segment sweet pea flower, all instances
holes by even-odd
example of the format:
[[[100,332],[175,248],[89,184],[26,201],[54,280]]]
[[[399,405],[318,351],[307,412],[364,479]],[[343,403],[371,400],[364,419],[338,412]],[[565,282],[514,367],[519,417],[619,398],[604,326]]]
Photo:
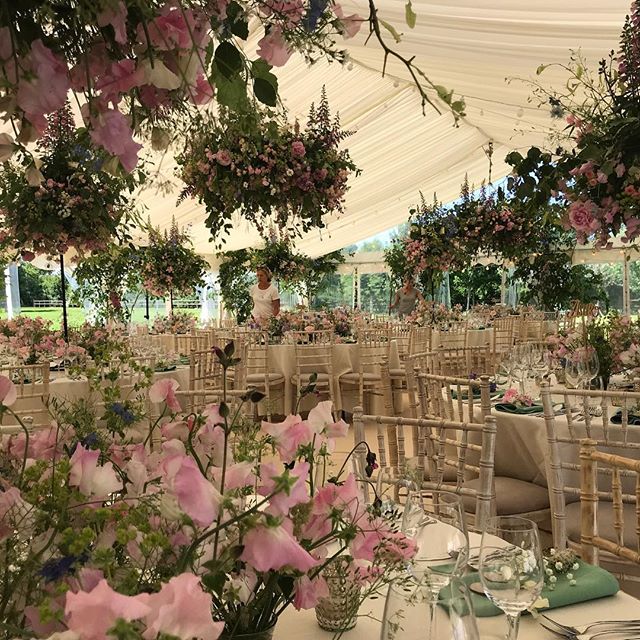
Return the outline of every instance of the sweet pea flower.
[[[179,454],[165,459],[161,464],[161,469],[165,482],[175,497],[181,510],[191,518],[198,526],[205,527],[211,525],[218,515],[221,496],[210,481],[203,476],[194,459],[186,455]]]
[[[300,545],[292,535],[293,523],[286,518],[280,525],[273,526],[261,525],[249,530],[244,537],[244,547],[240,559],[246,562],[256,570],[262,572],[273,570],[279,570],[286,566],[304,573],[319,563],[304,549]]]
[[[315,607],[321,599],[329,596],[329,591],[327,583],[323,577],[317,576],[313,581],[306,575],[297,578],[294,582],[294,591],[295,595],[293,605],[297,610],[304,609],[310,609]]]
[[[349,545],[352,557],[356,560],[362,560],[373,562],[376,556],[386,555],[392,561],[406,560],[412,557],[416,550],[415,542],[399,532],[393,532],[381,518],[375,518],[360,527],[356,535]]]
[[[225,491],[235,489],[242,488],[248,486],[252,486],[255,480],[254,469],[254,463],[246,461],[234,464],[227,467],[225,475]],[[222,468],[218,466],[212,468],[211,474],[217,485],[220,485]]]
[[[76,486],[83,495],[105,497],[123,487],[115,472],[114,465],[110,463],[98,467],[99,450],[86,449],[82,444],[78,444],[70,460],[71,465],[69,479],[70,486]]]
[[[9,516],[13,516],[15,520],[23,520],[32,509],[33,507],[22,498],[20,490],[15,487],[12,487],[0,492],[0,542],[13,535],[14,529],[11,523]]]
[[[6,407],[13,405],[17,399],[17,390],[15,385],[11,379],[4,375],[0,375],[0,404]]]
[[[168,409],[174,413],[181,411],[181,407],[175,396],[175,392],[180,386],[178,381],[172,378],[163,378],[156,381],[149,389],[149,398],[151,402],[156,403],[166,402]]]
[[[312,439],[312,434],[308,423],[302,420],[299,415],[290,415],[281,423],[270,423],[263,421],[261,426],[262,430],[273,438],[276,449],[284,462],[290,462],[296,455],[299,446],[309,444]]]
[[[81,591],[76,593],[69,591],[66,595],[65,613],[67,625],[70,631],[76,632],[81,640],[104,640],[107,636],[107,632],[119,618],[129,621],[141,619],[150,613],[152,609],[143,602],[149,595],[128,596],[118,593],[111,588],[104,578],[89,592]]]
[[[146,630],[142,635],[145,640],[154,640],[160,633],[185,640],[216,640],[221,634],[224,628],[224,622],[214,622],[212,618],[212,596],[204,592],[198,576],[190,573],[184,573],[170,579],[168,583],[164,584],[159,593],[149,594],[144,594],[143,600],[150,610],[145,616]]]
[[[99,114],[97,118],[92,118],[92,126],[90,133],[92,141],[112,155],[118,157],[124,169],[128,172],[132,171],[138,161],[138,152],[143,146],[133,141],[133,133],[128,118],[118,110],[106,109]]]
[[[292,507],[299,504],[308,502],[310,498],[307,490],[306,483],[309,474],[310,466],[308,462],[299,462],[295,466],[289,473],[289,479],[296,479],[288,492],[282,491],[278,492],[269,499],[270,507],[269,511],[275,515],[287,515]],[[274,492],[278,484],[278,479],[282,474],[274,463],[263,463],[260,467],[261,485],[258,489],[258,493],[263,496],[268,496]]]
[[[316,433],[323,433],[330,438],[344,437],[347,435],[349,426],[344,420],[334,421],[332,413],[332,401],[321,401],[309,413],[307,421],[311,428]]]
[[[202,105],[207,103],[214,97],[214,88],[204,74],[200,73],[196,78],[195,84],[190,93],[190,97],[193,103],[197,105]]]
[[[287,44],[282,35],[282,30],[280,26],[272,26],[268,34],[263,37],[258,43],[257,55],[271,65],[277,67],[284,66],[289,59],[292,53],[288,48]]]
[[[345,38],[346,39],[353,38],[359,31],[363,22],[363,18],[356,14],[352,14],[348,16],[345,16],[342,8],[338,2],[333,5],[333,10],[336,16],[339,20],[339,29]]]
[[[127,9],[122,0],[119,0],[117,4],[107,5],[103,11],[97,15],[97,22],[98,26],[103,27],[110,25],[113,27],[115,40],[120,44],[126,44],[127,40],[126,25]]]

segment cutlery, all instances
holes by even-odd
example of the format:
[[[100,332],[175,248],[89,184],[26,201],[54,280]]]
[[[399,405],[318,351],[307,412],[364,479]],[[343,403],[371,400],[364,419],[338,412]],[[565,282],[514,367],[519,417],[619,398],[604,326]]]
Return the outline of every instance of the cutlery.
[[[628,631],[632,631],[640,633],[640,620],[599,621],[587,625],[583,625],[576,627],[559,623],[543,613],[538,614],[543,619],[538,619],[541,625],[558,635],[562,635],[572,640],[577,639],[582,640],[581,636],[587,639],[605,635],[618,633]],[[596,630],[608,627],[608,629],[604,629],[596,634],[591,634],[585,635],[591,628]]]

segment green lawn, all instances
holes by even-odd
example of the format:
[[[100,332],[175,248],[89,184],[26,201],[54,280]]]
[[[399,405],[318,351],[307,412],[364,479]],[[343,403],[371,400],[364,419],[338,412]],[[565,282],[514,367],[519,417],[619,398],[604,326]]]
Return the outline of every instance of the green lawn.
[[[20,314],[29,317],[41,317],[50,321],[55,329],[61,328],[62,319],[62,307],[23,307]],[[68,310],[68,320],[69,326],[77,326],[83,324],[85,317],[85,308],[70,307]],[[136,323],[142,323],[146,322],[144,315],[145,311],[141,308],[136,308],[133,312],[132,320]],[[182,309],[179,311],[185,311],[197,317],[200,317],[200,309]],[[165,315],[164,310],[156,312],[152,307],[150,310],[151,321],[157,315]],[[7,314],[5,309],[0,309],[0,318],[6,318]]]

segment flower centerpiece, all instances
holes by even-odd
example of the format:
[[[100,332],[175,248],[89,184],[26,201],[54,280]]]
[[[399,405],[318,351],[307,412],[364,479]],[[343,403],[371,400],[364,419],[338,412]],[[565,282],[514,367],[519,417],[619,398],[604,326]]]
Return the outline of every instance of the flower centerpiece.
[[[192,314],[186,311],[174,311],[169,316],[156,316],[151,327],[153,333],[160,334],[166,333],[177,334],[187,334],[192,332],[196,326],[196,317]]]
[[[141,273],[144,289],[153,296],[160,297],[170,296],[172,301],[175,294],[190,294],[202,281],[203,276],[209,267],[207,261],[196,253],[186,232],[180,230],[173,219],[170,230],[163,233],[158,229],[150,228],[148,232],[149,240],[148,246],[144,248],[141,260]]]
[[[331,403],[320,403],[305,420],[294,414],[279,424],[257,424],[238,417],[231,419],[231,407],[225,402],[185,416],[176,397],[177,381],[157,380],[149,390],[149,400],[162,406],[161,418],[152,422],[143,441],[127,441],[89,420],[80,421],[72,410],[58,414],[50,429],[18,434],[2,440],[3,487],[0,496],[0,566],[5,587],[0,594],[1,627],[11,637],[27,634],[38,639],[65,632],[80,640],[91,640],[108,636],[151,639],[173,637],[181,640],[231,638],[250,632],[270,632],[285,607],[312,608],[328,591],[321,571],[337,558],[349,556],[355,579],[364,584],[363,598],[387,583],[414,553],[415,545],[366,505],[357,479],[342,467],[333,471],[329,456],[334,439],[345,435],[348,425],[331,417]],[[0,376],[1,409],[9,413],[17,395],[10,380]],[[232,344],[217,353],[224,371],[235,363]],[[146,444],[159,437],[163,444],[151,453]],[[240,402],[259,401],[262,395],[253,391]],[[130,415],[119,406],[118,414]]]
[[[220,111],[217,120],[203,119],[196,121],[184,151],[177,157],[181,177],[186,185],[181,197],[192,196],[205,205],[208,215],[205,222],[218,242],[224,242],[223,234],[231,228],[231,215],[237,211],[265,236],[271,224],[291,230],[305,231],[323,227],[325,214],[342,212],[349,175],[359,173],[348,152],[338,147],[349,134],[341,129],[337,117],[332,120],[324,88],[319,106],[312,105],[306,126],[290,125],[272,113],[255,110],[242,114]]]
[[[131,214],[131,207],[125,194],[134,184],[134,177],[120,178],[99,170],[104,160],[104,155],[97,152],[84,132],[76,130],[70,108],[66,107],[48,117],[46,131],[39,142],[40,161],[37,167],[32,162],[31,156],[25,152],[20,156],[21,162],[5,162],[0,171],[0,246],[20,254],[26,259],[32,259],[34,254],[61,255],[71,247],[79,254],[104,250],[115,236],[122,231]]]
[[[448,325],[453,322],[458,322],[462,320],[462,310],[461,305],[456,305],[452,308],[448,308],[442,303],[431,301],[420,301],[415,309],[407,318],[407,322],[420,326],[435,326]]]

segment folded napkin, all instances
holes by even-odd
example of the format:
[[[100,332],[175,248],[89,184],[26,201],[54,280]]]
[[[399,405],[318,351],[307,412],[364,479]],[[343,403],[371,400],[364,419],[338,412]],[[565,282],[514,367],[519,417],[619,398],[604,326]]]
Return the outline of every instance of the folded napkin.
[[[640,425],[640,416],[628,413],[628,425]],[[610,422],[614,424],[622,424],[622,411],[618,411],[615,415],[611,417]]]
[[[189,357],[185,355],[181,355],[179,359],[179,363],[182,364],[190,364],[190,359]]]
[[[498,411],[514,414],[519,414],[524,415],[535,414],[543,412],[543,406],[536,404],[529,406],[518,406],[512,403],[497,403],[494,408]]]
[[[613,595],[619,591],[619,584],[614,576],[602,568],[587,564],[579,560],[579,569],[573,572],[577,584],[573,587],[565,577],[559,577],[554,590],[544,588],[539,599],[534,605],[537,610],[544,610],[557,608]],[[488,617],[504,613],[486,597],[470,590],[473,609],[477,617]],[[474,572],[462,578],[467,585],[480,582],[479,574]],[[450,587],[447,587],[440,592],[440,599],[450,599]]]

